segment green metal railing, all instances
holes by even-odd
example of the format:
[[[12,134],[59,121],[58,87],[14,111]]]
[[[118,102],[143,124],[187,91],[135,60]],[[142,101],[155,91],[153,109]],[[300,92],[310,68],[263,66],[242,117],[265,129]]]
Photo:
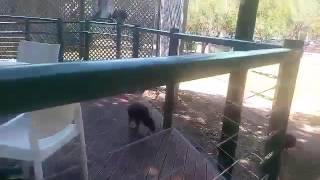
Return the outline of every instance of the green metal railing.
[[[299,41],[286,40],[283,47],[246,41],[191,35],[179,33],[177,29],[172,29],[170,32],[150,29],[132,25],[124,25],[90,21],[78,22],[83,24],[81,32],[66,32],[61,29],[63,22],[57,19],[45,19],[56,23],[59,30],[56,34],[63,48],[63,37],[68,33],[82,33],[80,44],[81,56],[87,61],[90,51],[90,36],[95,33],[90,31],[90,24],[95,23],[116,27],[116,35],[115,35],[117,58],[121,58],[121,31],[123,27],[131,29],[133,35],[132,50],[132,57],[139,57],[141,33],[152,33],[169,37],[169,57],[147,58],[132,60],[127,59],[112,61],[81,62],[15,66],[0,69],[0,115],[25,112],[60,105],[141,90],[159,86],[166,85],[166,93],[164,109],[164,119],[163,128],[171,128],[172,120],[172,114],[175,102],[176,84],[180,82],[198,79],[227,73],[231,73],[228,91],[221,134],[221,142],[224,142],[219,150],[218,160],[221,165],[218,169],[231,173],[234,160],[241,117],[242,93],[244,89],[246,77],[241,74],[251,68],[280,63],[277,88],[270,121],[270,129],[273,133],[272,143],[267,144],[266,159],[262,167],[261,177],[267,176],[271,179],[276,179],[279,173],[281,154],[284,144],[284,140],[300,59],[302,55],[303,42]],[[179,44],[180,40],[198,41],[233,47],[236,51],[203,55],[178,56]],[[229,176],[224,176],[229,180]],[[29,34],[27,31],[22,33]]]
[[[48,18],[42,18],[4,15],[0,15],[0,24],[5,25],[21,25],[25,28],[16,28],[19,30],[10,30],[0,29],[0,40],[2,35],[9,35],[13,38],[18,35],[22,37],[26,40],[34,40],[31,36],[40,35],[47,36],[48,39],[54,39],[53,42],[61,44],[60,61],[68,61],[70,58],[74,60],[90,60],[90,44],[94,42],[93,36],[97,35],[106,36],[110,36],[111,40],[114,41],[115,47],[108,51],[115,51],[115,59],[123,58],[122,53],[124,49],[122,46],[123,39],[127,36],[130,40],[131,48],[125,50],[130,51],[131,57],[140,57],[142,43],[141,41],[146,34],[153,36],[162,36],[170,38],[175,38],[179,40],[209,43],[217,45],[229,46],[237,50],[254,50],[259,49],[280,48],[281,46],[232,39],[227,39],[203,36],[180,33],[177,29],[169,31],[164,31],[140,27],[137,25],[122,24],[91,21],[86,21],[64,22],[60,19]],[[64,40],[72,36],[76,38],[76,42],[72,42],[72,46],[78,50],[79,57],[69,57],[65,54],[68,42],[69,41]],[[107,33],[91,30],[92,26],[96,25],[114,28],[114,33]],[[36,31],[31,26],[38,25],[48,26],[48,24],[55,25],[54,29],[51,27],[50,31]],[[130,31],[130,35],[126,35],[122,32],[126,29]],[[106,55],[101,58],[102,59],[114,58]],[[72,26],[76,30],[71,30],[67,26]],[[99,51],[106,51],[101,47]],[[45,42],[45,38],[41,40]],[[151,53],[149,56],[153,56]]]

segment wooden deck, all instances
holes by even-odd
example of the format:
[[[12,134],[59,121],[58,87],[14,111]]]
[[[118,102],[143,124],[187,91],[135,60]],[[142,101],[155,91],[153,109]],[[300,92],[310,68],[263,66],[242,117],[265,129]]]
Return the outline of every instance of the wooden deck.
[[[143,127],[139,132],[133,132],[128,129],[126,108],[130,102],[137,101],[141,101],[141,96],[137,95],[122,95],[120,96],[100,99],[82,103],[85,133],[86,138],[89,172],[89,176],[91,180],[114,179],[198,179],[211,179],[218,174],[214,167],[176,130],[168,130],[146,137]],[[76,138],[44,163],[44,173],[47,180],[60,180],[81,179],[81,172],[79,164],[80,146],[79,139]],[[161,124],[161,117],[154,113],[152,113],[157,125],[157,132]],[[2,167],[5,160],[1,159],[0,163]],[[0,123],[6,120],[4,118],[0,118]]]
[[[123,147],[115,151],[109,153],[103,162],[105,164],[104,168],[97,171],[92,179],[105,179],[116,180],[120,179],[127,180],[132,179],[136,180],[145,179],[147,180],[152,179],[160,179],[167,180],[171,179],[178,180],[182,179],[207,180],[212,179],[218,175],[218,173],[211,163],[207,160],[175,129],[168,129]]]

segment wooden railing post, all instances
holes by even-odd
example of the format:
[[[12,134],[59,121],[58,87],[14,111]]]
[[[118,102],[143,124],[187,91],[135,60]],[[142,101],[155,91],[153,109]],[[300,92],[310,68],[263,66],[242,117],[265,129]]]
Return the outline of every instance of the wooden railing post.
[[[164,112],[163,127],[164,129],[169,128],[172,126],[172,116],[174,108],[175,103],[177,98],[176,96],[177,96],[178,87],[176,82],[173,81],[166,84],[166,92],[164,106]],[[178,55],[179,43],[179,38],[174,34],[180,31],[178,30],[180,29],[172,28],[170,31],[171,33],[169,45],[169,56],[174,56]]]
[[[219,169],[222,171],[229,168],[228,173],[225,173],[224,176],[227,179],[231,179],[232,167],[231,167],[234,162],[235,155],[237,146],[237,142],[238,136],[234,134],[238,134],[239,130],[239,125],[241,121],[241,112],[244,93],[246,81],[247,73],[247,69],[240,68],[230,73],[228,89],[222,122],[221,142],[222,142],[231,137],[234,136],[233,138],[226,142],[222,144],[219,148],[219,152],[218,161],[220,165]]]
[[[300,63],[300,59],[302,55],[304,43],[303,41],[293,40],[285,40],[284,47],[296,50],[296,53],[286,59],[280,63],[277,85],[272,110],[269,127],[269,140],[266,144],[265,150],[267,155],[271,153],[272,157],[270,158],[268,163],[266,163],[262,170],[265,175],[268,175],[268,180],[276,180],[279,175],[281,163],[281,156],[285,141],[285,137],[288,123],[293,96]]]
[[[133,43],[132,50],[132,58],[137,58],[139,57],[140,43],[140,32],[138,28],[140,26],[136,25],[135,26],[133,29],[133,34],[132,45]]]
[[[118,22],[117,21],[116,30],[116,58],[119,59],[121,58],[121,44],[122,36],[121,38],[122,34],[122,23]]]
[[[85,23],[84,21],[80,21],[79,24],[80,27],[78,28],[80,29],[79,36],[79,57],[81,61],[84,57],[84,46],[85,42],[84,42],[85,40],[84,35],[85,27]]]
[[[229,140],[221,145],[219,149],[218,161],[220,165],[218,168],[222,171],[229,169],[225,174],[224,172],[224,177],[228,180],[232,179],[232,174],[233,166],[237,145],[238,136],[239,128],[241,120],[241,113],[242,105],[247,74],[247,69],[243,69],[240,65],[239,69],[235,70],[230,73],[229,79],[229,83],[225,106],[224,110],[224,114],[222,128],[221,137],[220,141],[223,142],[232,136],[235,136]],[[252,40],[254,32],[257,12],[259,0],[243,0],[240,5],[238,15],[235,39],[246,40]],[[244,47],[234,48],[235,51],[241,50],[245,50]]]
[[[56,26],[57,24],[57,41],[60,45],[59,56],[59,62],[63,62],[64,54],[64,41],[63,37],[64,35],[63,22],[61,18],[60,17],[57,21]]]
[[[24,31],[25,36],[25,40],[30,41],[31,39],[30,33],[31,31],[30,20],[29,19],[25,19],[25,33]]]
[[[80,54],[80,59],[87,60],[89,59],[89,45],[90,41],[89,34],[90,25],[90,21],[82,21],[80,27],[81,30],[80,35],[80,51],[79,56]]]
[[[87,60],[85,61],[89,60],[90,50],[90,40],[91,42],[90,35],[90,23],[89,21],[85,21],[85,26],[84,41],[84,52],[83,56],[84,60]]]

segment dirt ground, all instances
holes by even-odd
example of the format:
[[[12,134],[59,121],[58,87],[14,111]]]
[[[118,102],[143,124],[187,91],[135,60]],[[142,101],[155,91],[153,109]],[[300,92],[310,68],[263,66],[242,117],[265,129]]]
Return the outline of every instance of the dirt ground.
[[[298,141],[297,146],[284,153],[284,157],[282,169],[281,179],[288,180],[308,179],[309,180],[320,180],[320,108],[320,87],[318,81],[320,66],[320,54],[305,53],[301,62],[294,99],[292,106],[288,131],[296,136]],[[179,100],[174,115],[174,126],[181,130],[195,144],[199,144],[208,155],[215,158],[217,154],[217,149],[216,144],[218,143],[221,129],[221,120],[228,84],[228,75],[224,75],[187,82],[180,84]],[[255,69],[249,71],[247,80],[242,118],[237,154],[237,159],[241,159],[240,164],[246,168],[240,166],[236,168],[235,176],[239,179],[257,179],[251,172],[243,171],[249,169],[256,175],[257,171],[256,166],[260,159],[249,153],[253,153],[262,156],[264,140],[266,136],[266,129],[271,108],[274,91],[278,69],[278,65],[274,65]],[[162,106],[164,99],[163,88],[156,99],[156,91],[148,91],[145,95],[158,109],[162,110]],[[261,72],[270,76],[262,75],[256,72]],[[247,172],[245,176],[242,172]]]

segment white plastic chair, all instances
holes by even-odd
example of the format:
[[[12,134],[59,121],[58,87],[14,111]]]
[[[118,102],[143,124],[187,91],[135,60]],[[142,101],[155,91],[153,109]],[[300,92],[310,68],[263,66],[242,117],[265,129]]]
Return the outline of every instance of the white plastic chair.
[[[82,168],[84,175],[84,179],[87,180],[88,178],[87,164],[86,149],[81,108],[80,103],[66,105],[22,114],[0,126],[0,157],[12,159],[21,160],[28,162],[33,162],[34,172],[36,180],[43,180],[42,162],[44,161],[58,150],[77,136],[80,135],[81,145]],[[29,167],[25,167],[24,170],[28,171]],[[27,171],[24,175],[28,175]]]
[[[80,134],[82,163],[82,168],[84,176],[84,180],[88,180],[87,160],[83,124],[80,103],[62,106],[21,114],[15,118],[0,126],[0,157],[28,161],[32,161],[34,166],[34,172],[36,180],[43,180],[42,162],[73,139],[75,137]],[[58,61],[60,44],[51,44],[28,41],[22,41],[19,43],[18,50],[17,61],[33,64],[50,63],[57,63]],[[28,177],[29,163],[25,163],[24,174]],[[74,124],[71,122],[73,121],[77,122]]]

